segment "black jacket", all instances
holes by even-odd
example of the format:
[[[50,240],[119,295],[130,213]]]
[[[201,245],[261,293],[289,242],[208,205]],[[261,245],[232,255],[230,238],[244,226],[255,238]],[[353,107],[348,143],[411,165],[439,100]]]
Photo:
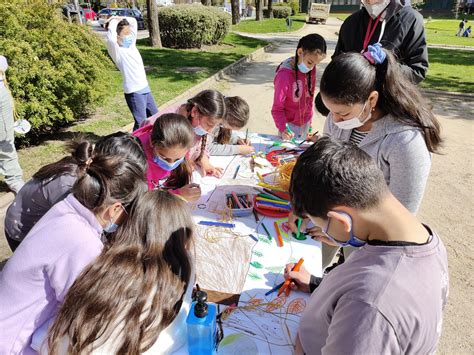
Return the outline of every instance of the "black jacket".
[[[417,83],[421,82],[426,76],[428,68],[428,55],[423,23],[423,16],[409,6],[403,6],[399,0],[393,0],[388,7],[386,15],[386,27],[382,38],[381,43],[384,48],[392,50],[396,55],[401,63],[404,71],[412,76],[413,81]],[[338,42],[332,59],[339,54],[345,52],[361,52],[370,17],[365,9],[363,8],[347,18],[342,25],[339,34]],[[380,34],[381,26],[380,21],[369,43],[372,44],[377,42]]]

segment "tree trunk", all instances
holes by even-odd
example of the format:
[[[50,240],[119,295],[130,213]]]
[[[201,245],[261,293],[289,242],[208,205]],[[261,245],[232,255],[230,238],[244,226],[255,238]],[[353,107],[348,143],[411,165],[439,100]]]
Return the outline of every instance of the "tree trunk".
[[[260,21],[263,20],[263,0],[256,0],[256,21]]]
[[[159,28],[158,11],[156,0],[147,0],[147,9],[148,25],[150,41],[151,46],[157,48],[162,48],[162,46]]]
[[[273,19],[272,4],[272,0],[268,0],[268,13],[269,19]]]
[[[239,0],[231,0],[231,4],[232,20],[232,24],[235,25],[239,23],[240,21],[239,2]]]

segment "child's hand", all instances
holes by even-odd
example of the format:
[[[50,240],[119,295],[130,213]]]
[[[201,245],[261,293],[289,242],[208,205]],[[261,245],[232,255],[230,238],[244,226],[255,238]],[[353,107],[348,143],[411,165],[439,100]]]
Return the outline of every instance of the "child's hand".
[[[294,137],[294,134],[292,134],[287,131],[281,131],[283,132],[279,132],[280,137],[284,140],[289,141]]]
[[[237,144],[240,145],[245,145],[249,146],[251,145],[251,141],[248,139],[243,139],[239,138],[238,140],[237,138]]]
[[[308,134],[306,140],[306,141],[310,141],[314,143],[319,139],[318,132],[317,132],[313,134]]]
[[[291,279],[290,286],[293,289],[297,289],[304,292],[310,293],[310,288],[309,286],[311,278],[311,274],[306,270],[302,265],[299,271],[291,271],[295,264],[291,263],[286,265],[285,269],[284,274],[285,279]]]
[[[179,195],[186,199],[189,202],[194,202],[198,200],[201,196],[201,189],[199,185],[194,183],[190,183],[178,189],[178,191]]]
[[[238,148],[239,154],[243,155],[247,155],[252,154],[255,150],[255,148],[253,146],[249,145],[239,145]]]
[[[298,217],[291,211],[288,217],[288,225],[290,229],[293,233],[297,233],[298,229],[297,227],[297,223]],[[300,232],[304,232],[306,229],[306,227],[309,222],[309,218],[303,218],[302,221],[300,228]]]
[[[201,161],[201,166],[202,172],[204,176],[213,176],[219,178],[222,176],[224,170],[221,168],[212,166],[210,163],[203,161]]]

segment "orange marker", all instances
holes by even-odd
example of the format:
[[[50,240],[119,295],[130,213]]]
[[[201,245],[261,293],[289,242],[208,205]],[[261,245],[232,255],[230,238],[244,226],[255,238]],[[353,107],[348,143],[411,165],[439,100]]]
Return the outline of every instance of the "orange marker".
[[[278,226],[278,223],[276,222],[274,222],[274,227],[276,231],[277,235],[277,239],[279,243],[279,247],[283,247],[283,241],[280,230]]]
[[[290,287],[289,286],[292,279],[286,279],[283,285],[278,292],[278,296],[285,291],[287,297],[288,296],[289,296],[290,291]],[[299,271],[304,261],[304,259],[302,258],[300,258],[297,264],[293,267],[291,271]]]

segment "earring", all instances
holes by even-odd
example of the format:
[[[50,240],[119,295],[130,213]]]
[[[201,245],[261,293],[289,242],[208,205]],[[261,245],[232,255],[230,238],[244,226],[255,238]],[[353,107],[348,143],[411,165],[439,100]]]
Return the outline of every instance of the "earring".
[[[375,111],[375,107],[373,107],[371,111],[374,112]]]

